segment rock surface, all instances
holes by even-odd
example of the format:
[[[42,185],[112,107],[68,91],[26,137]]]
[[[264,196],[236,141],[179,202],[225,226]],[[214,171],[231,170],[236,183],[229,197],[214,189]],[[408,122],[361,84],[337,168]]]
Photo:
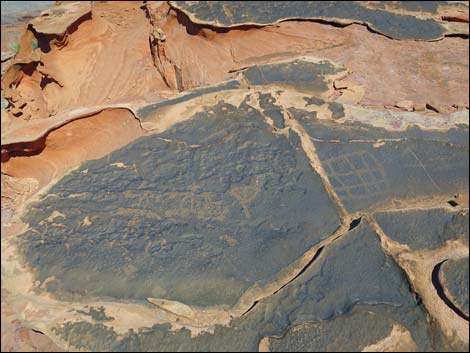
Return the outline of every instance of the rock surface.
[[[345,25],[352,23],[364,23],[373,30],[394,39],[434,40],[442,37],[445,32],[445,28],[436,21],[429,19],[424,20],[411,15],[403,14],[377,9],[370,9],[354,2],[340,2],[326,1],[316,2],[294,1],[271,4],[260,1],[251,1],[247,4],[240,1],[220,1],[213,3],[206,1],[191,2],[187,1],[173,1],[172,5],[186,13],[193,21],[220,27],[229,27],[247,25],[266,25],[292,19],[309,19],[336,22]],[[410,6],[403,2],[395,4],[395,8],[408,10]],[[426,6],[422,7],[427,10]]]
[[[468,351],[469,160],[468,61],[468,4],[461,2],[240,2],[124,2],[61,2],[30,21],[16,54],[2,55],[2,212],[2,351],[38,350],[143,351]]]
[[[450,260],[445,262],[442,267],[441,280],[443,283],[445,288],[446,294],[461,313],[468,321],[469,313],[469,300],[468,296],[469,288],[469,257],[458,260]]]

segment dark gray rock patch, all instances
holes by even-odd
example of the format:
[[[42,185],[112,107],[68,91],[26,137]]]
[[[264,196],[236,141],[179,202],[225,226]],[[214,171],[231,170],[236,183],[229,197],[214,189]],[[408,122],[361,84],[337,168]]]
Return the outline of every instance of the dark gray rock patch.
[[[361,351],[364,347],[377,342],[385,338],[392,330],[394,322],[391,308],[386,306],[379,306],[357,305],[349,312],[345,314],[326,321],[318,321],[296,326],[288,330],[282,338],[270,338],[270,351],[275,352],[320,352]]]
[[[269,94],[259,94],[259,102],[260,106],[263,111],[264,115],[272,119],[275,127],[279,129],[283,129],[285,127],[283,114],[281,108],[275,104],[275,99],[272,95],[268,93]]]
[[[449,298],[456,307],[465,314],[468,322],[469,310],[469,258],[467,257],[457,260],[449,260],[443,263],[440,270],[440,281],[444,288]]]
[[[265,336],[289,337],[287,340],[273,343],[274,350],[281,350],[292,344],[296,349],[321,351],[328,347],[347,351],[352,346],[363,347],[389,335],[392,323],[396,323],[409,330],[419,350],[429,350],[431,346],[429,327],[423,309],[415,301],[402,272],[390,257],[383,253],[379,239],[366,222],[361,222],[357,227],[327,248],[313,265],[306,270],[298,279],[274,295],[260,302],[246,315],[236,319],[227,327],[216,326],[214,334],[204,333],[192,339],[189,331],[184,329],[176,332],[169,331],[169,325],[158,325],[136,332],[132,331],[122,336],[117,336],[102,326],[85,323],[67,323],[56,330],[60,336],[82,348],[94,350],[111,338],[110,351],[257,351],[260,340]],[[288,336],[289,327],[306,324],[317,329],[300,332],[302,340],[294,342],[295,338]],[[78,340],[86,332],[87,340]],[[341,329],[342,339],[334,329]],[[371,318],[370,313],[377,316]]]
[[[221,103],[196,116],[191,120],[177,125],[162,134],[145,137],[101,159],[85,163],[51,188],[49,196],[32,206],[25,220],[32,228],[21,236],[23,256],[34,269],[39,281],[55,275],[56,280],[48,283],[47,289],[61,297],[107,297],[142,300],[153,297],[179,301],[191,305],[233,305],[250,285],[272,281],[278,272],[300,257],[305,251],[333,233],[339,225],[338,210],[329,197],[319,176],[312,170],[295,134],[290,139],[273,133],[258,111],[244,104],[239,107]],[[63,215],[50,220],[55,210]]]
[[[162,109],[176,104],[181,103],[206,94],[227,90],[236,89],[240,88],[240,84],[238,80],[231,80],[221,84],[202,88],[196,89],[189,93],[182,95],[179,97],[148,105],[141,108],[136,112],[142,122],[145,122],[149,117],[153,117],[155,113]]]
[[[383,212],[374,213],[374,217],[385,233],[389,237],[393,240],[409,246],[411,250],[433,249],[442,245],[447,241],[461,239],[468,244],[469,240],[469,212],[456,212],[438,208],[438,209],[407,211]]]
[[[345,20],[349,22],[366,23],[373,30],[395,39],[432,40],[441,38],[444,34],[445,30],[440,24],[433,20],[425,20],[409,15],[398,14],[379,9],[370,9],[355,2],[313,1],[278,1],[273,4],[261,1],[220,1],[216,2],[204,1],[193,2],[181,1],[174,1],[177,7],[190,14],[198,21],[219,27],[238,26],[249,24],[267,25],[287,19],[316,19],[334,22]]]
[[[105,312],[105,310],[103,306],[96,308],[92,306],[87,310],[89,311],[81,310],[77,310],[78,313],[89,316],[94,320],[100,322],[106,321],[110,321],[114,320],[114,317],[108,317]]]
[[[289,112],[299,121],[310,136],[316,139],[327,140],[337,140],[345,142],[352,140],[369,140],[392,139],[404,139],[423,140],[441,142],[468,148],[469,144],[469,128],[465,125],[458,126],[445,131],[422,130],[417,126],[411,126],[403,131],[391,131],[359,122],[349,122],[339,123],[330,120],[318,119],[316,111],[309,112],[305,110],[293,108],[288,108]]]
[[[378,144],[366,142],[356,142],[342,143],[315,141],[317,151],[332,185],[346,208],[353,212],[369,209],[376,205],[388,203],[394,199],[412,199],[426,197],[430,195],[446,195],[460,193],[464,194],[468,192],[468,179],[469,171],[468,148],[435,141],[404,140],[402,141],[389,141],[383,144]]]
[[[321,106],[322,105],[325,103],[325,100],[322,99],[314,96],[309,97],[307,96],[302,98],[306,101],[306,106],[313,105]]]
[[[345,116],[344,109],[343,105],[339,103],[335,102],[329,102],[328,105],[328,107],[332,114],[332,118],[335,119],[339,119],[344,117]]]
[[[243,74],[247,81],[252,85],[262,85],[277,84],[298,90],[306,93],[315,94],[320,94],[328,90],[328,84],[325,76],[332,75],[345,70],[344,68],[336,67],[329,61],[321,61],[317,63],[298,59],[288,62],[260,65],[253,66],[245,70]]]

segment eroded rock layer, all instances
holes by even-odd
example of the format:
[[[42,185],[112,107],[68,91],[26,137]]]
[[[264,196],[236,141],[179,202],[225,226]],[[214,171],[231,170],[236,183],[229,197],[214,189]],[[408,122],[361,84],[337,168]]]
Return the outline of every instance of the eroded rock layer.
[[[275,23],[289,19],[313,19],[336,22],[346,25],[352,23],[365,23],[374,30],[385,35],[395,39],[407,39],[428,40],[437,39],[444,35],[445,29],[437,21],[420,19],[414,16],[403,14],[399,14],[379,9],[370,9],[355,2],[340,2],[328,1],[310,2],[300,1],[280,2],[273,4],[260,1],[252,1],[247,4],[242,2],[230,1],[219,1],[215,3],[206,1],[193,2],[175,1],[173,5],[187,13],[192,20],[220,27],[248,25],[263,25]],[[396,7],[406,7],[405,3]]]

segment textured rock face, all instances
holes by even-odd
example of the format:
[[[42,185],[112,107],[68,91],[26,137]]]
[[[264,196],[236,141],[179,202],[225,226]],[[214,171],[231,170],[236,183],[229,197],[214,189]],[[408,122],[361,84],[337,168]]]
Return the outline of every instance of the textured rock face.
[[[410,15],[401,15],[378,9],[373,10],[352,2],[334,2],[330,1],[310,2],[294,1],[271,4],[260,1],[252,1],[247,4],[242,2],[232,1],[212,3],[206,1],[194,2],[176,1],[175,4],[189,15],[193,20],[222,27],[233,26],[238,26],[246,24],[257,24],[261,25],[274,23],[289,19],[308,18],[329,21],[336,20],[343,24],[356,23],[365,23],[378,32],[395,39],[407,39],[428,40],[437,39],[444,35],[445,31],[444,27],[432,20],[422,20]],[[410,8],[405,4],[396,4],[398,8]]]
[[[212,334],[205,334],[191,339],[184,330],[174,334],[166,333],[163,326],[156,326],[144,335],[126,335],[119,340],[116,336],[106,334],[103,328],[82,323],[66,325],[59,333],[73,340],[78,338],[77,333],[84,328],[94,333],[98,339],[110,338],[115,348],[131,350],[140,345],[143,350],[149,350],[161,339],[170,343],[163,349],[176,349],[180,347],[191,350],[203,349],[207,347],[211,350],[221,350],[229,344],[230,350],[239,350],[248,351],[257,350],[260,336],[281,336],[285,325],[289,323],[294,327],[281,339],[268,339],[270,348],[274,351],[282,351],[284,347],[308,351],[313,350],[343,349],[347,346],[359,350],[388,336],[392,328],[392,324],[399,324],[411,331],[413,338],[421,349],[429,348],[429,333],[423,312],[415,302],[407,286],[406,279],[393,260],[382,252],[379,239],[364,222],[358,226],[318,257],[318,266],[308,269],[295,283],[255,306],[247,316],[237,320],[229,327],[220,327]],[[345,338],[337,338],[337,330],[343,329],[349,331],[354,341]],[[87,347],[94,350],[99,347],[95,345]],[[306,326],[296,326],[308,322]],[[337,286],[338,282],[346,285]],[[368,317],[373,321],[363,320]],[[348,308],[353,308],[351,313]]]
[[[443,264],[442,268],[442,272],[440,280],[444,283],[444,288],[449,299],[456,307],[460,311],[460,315],[468,319],[469,315],[469,300],[468,296],[469,282],[469,257],[458,260],[451,260]]]
[[[259,281],[269,281],[278,272],[333,232],[339,225],[339,215],[317,175],[311,171],[307,158],[301,151],[298,138],[274,134],[259,113],[245,104],[238,109],[232,105],[220,103],[212,108],[213,114],[201,113],[189,122],[178,125],[164,133],[145,137],[103,159],[86,163],[63,179],[48,192],[57,195],[34,206],[25,222],[38,225],[25,235],[25,254],[41,272],[38,277],[40,282],[53,275],[57,280],[48,283],[47,287],[54,291],[121,298],[144,299],[148,297],[160,297],[195,305],[234,305],[244,290]],[[52,264],[60,257],[68,264],[58,269]],[[53,219],[49,216],[55,212],[59,216]],[[52,225],[57,231],[47,232]]]
[[[407,211],[379,212],[375,214],[375,218],[385,232],[391,239],[400,243],[405,244],[413,250],[419,250],[429,248],[435,248],[441,245],[447,241],[456,240],[461,240],[468,244],[469,240],[469,216],[468,212],[457,212],[442,208],[426,210]]]
[[[467,181],[469,170],[468,157],[468,128],[456,129],[441,133],[411,130],[400,132],[391,132],[378,128],[372,128],[358,124],[344,125],[338,130],[334,125],[326,126],[319,120],[315,118],[316,112],[304,112],[296,110],[293,114],[305,128],[310,137],[319,141],[315,143],[318,155],[333,187],[344,204],[352,213],[383,204],[394,198],[421,198],[431,194],[446,195],[456,189],[469,191]]]
[[[455,2],[198,2],[125,2],[61,3],[31,21],[16,55],[2,55],[2,96],[7,100],[2,115],[2,350],[13,351],[36,346],[38,350],[146,351],[468,351],[469,153],[468,73],[468,4]]]

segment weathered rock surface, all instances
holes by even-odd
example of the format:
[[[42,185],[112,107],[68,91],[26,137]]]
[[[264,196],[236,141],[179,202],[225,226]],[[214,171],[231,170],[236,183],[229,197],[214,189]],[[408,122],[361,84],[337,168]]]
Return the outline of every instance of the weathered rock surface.
[[[402,131],[390,131],[360,123],[346,123],[339,125],[316,118],[317,111],[308,112],[296,109],[290,109],[292,116],[296,118],[314,142],[320,159],[332,185],[345,206],[352,212],[358,211],[385,204],[396,198],[408,199],[422,198],[430,194],[441,195],[449,194],[456,188],[468,193],[467,181],[469,170],[467,157],[468,151],[468,127],[452,128],[444,132],[428,131],[412,128]],[[446,161],[440,160],[436,156],[441,156]]]
[[[234,305],[244,290],[260,281],[270,281],[277,273],[338,228],[340,216],[317,175],[313,173],[295,135],[289,139],[282,135],[274,135],[259,113],[245,104],[238,108],[229,104],[220,103],[206,112],[161,134],[145,137],[103,159],[86,163],[64,178],[48,191],[55,196],[33,206],[25,220],[32,228],[24,235],[25,255],[40,272],[37,278],[42,281],[51,276],[56,277],[46,287],[52,291],[91,296],[110,296],[118,299],[159,297],[199,306]],[[62,265],[59,270],[54,264],[60,256]],[[61,216],[52,219],[53,212]]]
[[[92,12],[91,4],[87,2],[68,2],[59,6],[42,12],[40,16],[31,21],[30,25],[35,33],[42,35],[52,35],[61,38],[65,36],[68,32],[72,31],[71,27],[81,22],[86,18],[92,15],[91,10]]]
[[[468,320],[469,314],[469,298],[468,294],[469,290],[469,257],[458,260],[450,260],[445,262],[441,267],[440,280],[443,284],[447,295],[451,301],[461,312]]]
[[[184,11],[193,21],[220,27],[227,27],[247,25],[266,25],[290,19],[309,19],[335,22],[345,25],[353,23],[363,23],[369,26],[375,31],[395,39],[431,40],[441,38],[445,32],[444,27],[434,20],[423,20],[411,15],[399,14],[379,9],[370,9],[354,2],[339,2],[326,1],[316,2],[294,1],[271,4],[259,1],[252,1],[247,4],[242,2],[230,1],[213,3],[206,1],[193,2],[179,1],[173,1],[171,5]],[[405,1],[394,5],[398,8],[409,8]]]
[[[145,12],[137,2],[121,2],[114,7],[99,1],[93,5],[92,17],[76,22],[70,21],[73,31],[68,32],[66,42],[60,43],[49,38],[36,37],[29,29],[21,39],[21,48],[13,66],[2,81],[3,95],[11,102],[11,108],[2,120],[2,137],[14,121],[59,116],[79,108],[130,103],[152,103],[179,91],[216,83],[231,78],[234,71],[247,66],[308,54],[332,60],[346,67],[350,72],[347,82],[338,86],[338,93],[366,105],[391,107],[404,100],[412,101],[419,110],[429,104],[446,113],[456,110],[453,106],[468,107],[468,82],[460,78],[468,76],[468,50],[461,45],[462,39],[447,37],[443,40],[431,42],[391,40],[370,32],[362,24],[339,28],[313,22],[286,21],[274,26],[230,30],[210,28],[190,22],[183,14],[163,3],[148,2]],[[149,42],[149,35],[157,29],[165,34],[165,40],[158,43]],[[31,42],[38,41],[39,49],[32,50]],[[46,53],[41,48],[53,48]]]
[[[2,111],[2,350],[174,351],[468,351],[469,157],[468,64],[468,4],[455,2],[276,2],[201,2],[62,2],[29,23],[17,54],[5,60],[1,92],[7,103]]]
[[[468,211],[457,211],[446,208],[435,208],[437,209],[418,210],[378,212],[373,215],[387,235],[394,241],[406,245],[412,250],[418,250],[435,248],[440,246],[447,241],[456,240],[461,240],[467,244],[469,241],[469,215]]]
[[[228,327],[217,327],[213,334],[204,334],[190,339],[189,331],[183,330],[175,333],[165,332],[165,326],[156,326],[144,333],[138,334],[127,334],[120,337],[111,330],[97,324],[93,325],[84,322],[67,324],[58,330],[58,334],[82,348],[97,350],[105,340],[113,349],[135,350],[138,346],[143,350],[150,350],[157,345],[165,350],[199,350],[203,349],[218,350],[257,350],[260,339],[265,336],[280,336],[290,325],[294,325],[294,331],[306,336],[303,340],[290,341],[289,331],[279,344],[277,339],[269,339],[269,345],[274,350],[282,350],[284,344],[291,349],[310,350],[344,349],[347,345],[353,349],[361,349],[389,335],[393,325],[399,324],[412,332],[413,341],[422,349],[429,349],[429,332],[424,313],[409,291],[405,277],[392,259],[382,252],[378,238],[365,222],[336,242],[327,250],[318,257],[318,263],[309,269],[290,286],[277,293],[269,299],[256,305],[248,315],[236,320]],[[86,330],[94,338],[90,341],[77,342],[80,330]],[[336,338],[338,332],[333,329],[340,329],[343,333],[344,341]],[[307,328],[299,330],[296,326],[308,322]],[[355,343],[351,343],[346,337],[354,337]],[[348,285],[337,286],[338,283],[348,283]],[[373,321],[363,319],[372,316]]]

